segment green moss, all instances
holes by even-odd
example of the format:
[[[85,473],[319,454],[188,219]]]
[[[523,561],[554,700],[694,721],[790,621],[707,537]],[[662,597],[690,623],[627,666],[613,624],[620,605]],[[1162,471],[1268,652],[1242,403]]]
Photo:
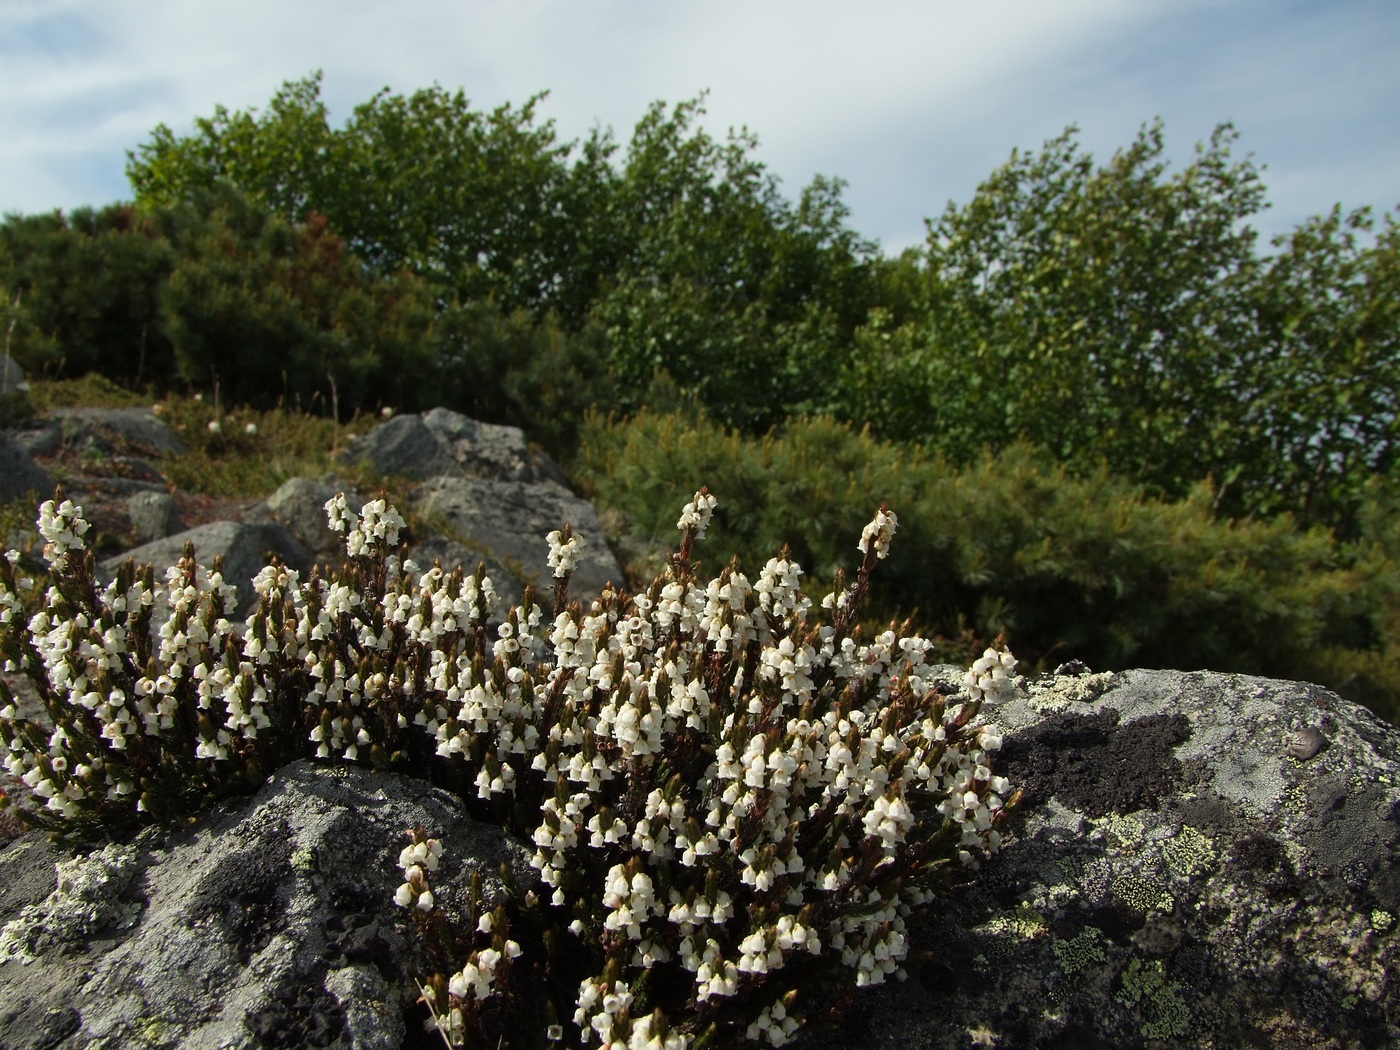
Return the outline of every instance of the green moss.
[[[1384,933],[1390,930],[1394,924],[1395,920],[1394,916],[1389,912],[1382,909],[1374,909],[1371,913],[1370,918],[1371,924],[1374,930]]]
[[[1116,997],[1119,1002],[1137,1009],[1143,1020],[1141,1032],[1144,1039],[1160,1039],[1179,1038],[1188,1034],[1191,1027],[1190,1011],[1180,993],[1180,986],[1166,978],[1161,960],[1152,960],[1146,963],[1139,959],[1133,959],[1121,977],[1121,988]]]

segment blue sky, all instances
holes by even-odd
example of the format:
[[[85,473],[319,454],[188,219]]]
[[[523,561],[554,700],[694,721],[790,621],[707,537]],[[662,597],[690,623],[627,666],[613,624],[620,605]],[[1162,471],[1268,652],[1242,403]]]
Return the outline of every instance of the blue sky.
[[[1014,147],[1035,149],[1074,122],[1084,147],[1104,161],[1157,115],[1165,121],[1168,154],[1179,168],[1219,122],[1233,121],[1241,134],[1236,150],[1262,165],[1272,207],[1254,224],[1267,238],[1339,203],[1393,211],[1400,203],[1400,4],[1393,0],[986,0],[982,3],[900,0],[646,0],[242,0],[235,4],[187,0],[0,0],[0,212],[39,212],[128,198],[124,155],[162,121],[180,133],[220,102],[233,109],[264,106],[282,82],[324,70],[323,94],[335,124],[382,86],[403,94],[436,82],[487,108],[550,91],[539,112],[571,140],[595,125],[611,126],[623,142],[651,100],[680,101],[708,88],[706,127],[716,134],[745,125],[760,137],[759,154],[792,198],[817,173],[845,178],[852,226],[891,252],[923,241],[925,217],[940,215],[949,199],[962,203]]]

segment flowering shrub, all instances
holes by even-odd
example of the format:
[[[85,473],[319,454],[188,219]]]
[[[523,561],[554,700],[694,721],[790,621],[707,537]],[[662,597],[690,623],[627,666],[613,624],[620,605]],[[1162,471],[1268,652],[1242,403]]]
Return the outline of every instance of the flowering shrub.
[[[530,592],[494,621],[495,594],[486,573],[422,569],[394,552],[403,520],[380,499],[353,513],[341,495],[326,504],[331,526],[346,532],[349,560],[333,579],[270,565],[255,578],[257,605],[243,623],[232,623],[233,588],[187,553],[157,587],[151,570],[125,566],[107,587],[96,584],[80,511],[61,497],[44,505],[39,522],[51,577],[40,612],[24,613],[37,588],[12,553],[0,566],[0,649],[8,671],[28,674],[53,720],[51,729],[24,719],[0,682],[0,727],[8,768],[46,802],[35,820],[65,825],[177,814],[303,756],[386,767],[435,755],[434,771],[489,815],[532,842],[540,884],[487,907],[476,876],[466,914],[451,917],[432,892],[432,875],[448,857],[424,828],[414,828],[399,861],[405,878],[394,897],[421,930],[437,970],[421,989],[449,1043],[510,1031],[514,1040],[667,1048],[746,1038],[778,1045],[861,987],[903,974],[907,918],[998,846],[1010,786],[990,768],[1001,738],[974,720],[984,698],[1010,692],[1014,658],[990,648],[950,696],[925,660],[932,643],[889,630],[863,643],[853,625],[872,570],[887,554],[898,520],[883,506],[860,538],[861,563],[850,587],[840,576],[817,617],[799,587],[803,570],[782,551],[750,582],[734,562],[706,581],[690,557],[717,504],[703,488],[681,513],[681,546],[652,587],[629,598],[609,589],[586,609],[567,601],[567,582],[583,542],[566,527],[549,537],[555,601],[547,618]]]

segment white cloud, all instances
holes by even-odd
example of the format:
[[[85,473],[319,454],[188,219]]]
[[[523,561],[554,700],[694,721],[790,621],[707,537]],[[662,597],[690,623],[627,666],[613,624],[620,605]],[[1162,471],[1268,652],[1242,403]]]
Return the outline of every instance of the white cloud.
[[[611,125],[623,142],[650,100],[680,101],[709,88],[705,125],[714,135],[745,124],[761,138],[760,155],[794,196],[817,172],[847,178],[855,228],[895,249],[921,240],[923,217],[938,214],[950,196],[963,201],[1014,146],[1033,147],[1077,121],[1085,148],[1105,157],[1156,115],[1166,118],[1170,156],[1180,165],[1220,119],[1236,119],[1245,149],[1267,164],[1275,217],[1323,210],[1336,199],[1385,207],[1397,202],[1373,196],[1394,186],[1400,11],[1391,0],[1346,0],[1324,7],[1285,8],[1269,0],[1004,0],[982,5],[922,0],[648,3],[641,0],[404,0],[398,3],[248,0],[232,5],[186,0],[10,0],[0,12],[0,210],[38,211],[125,196],[124,155],[162,121],[181,131],[220,102],[232,108],[263,107],[282,82],[324,69],[324,96],[337,123],[381,86],[405,93],[437,81],[486,109],[551,90],[540,111],[567,139],[583,136],[594,124]]]

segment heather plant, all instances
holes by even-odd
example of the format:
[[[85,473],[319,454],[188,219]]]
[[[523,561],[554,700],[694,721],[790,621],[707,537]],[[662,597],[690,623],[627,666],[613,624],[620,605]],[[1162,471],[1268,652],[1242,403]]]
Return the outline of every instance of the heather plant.
[[[460,789],[474,812],[533,842],[538,885],[484,902],[477,877],[465,914],[449,915],[432,892],[433,873],[449,860],[429,829],[415,828],[399,860],[405,877],[393,899],[414,917],[436,969],[422,980],[423,997],[450,1044],[505,1035],[528,1045],[566,1037],[571,1045],[682,1047],[747,1039],[777,1045],[862,987],[902,974],[909,918],[999,846],[1011,786],[991,769],[1000,735],[975,720],[984,699],[1010,693],[1015,659],[991,648],[952,689],[927,661],[931,642],[890,629],[863,643],[855,618],[875,566],[886,557],[898,520],[884,505],[860,537],[861,562],[850,585],[840,576],[816,613],[800,588],[803,571],[784,549],[750,582],[736,560],[707,580],[691,556],[717,505],[703,488],[682,511],[680,548],[648,590],[629,597],[609,589],[586,607],[568,600],[567,585],[582,542],[567,526],[549,537],[555,591],[548,616],[529,591],[497,620],[495,592],[486,574],[421,568],[395,551],[403,519],[380,499],[354,513],[341,495],[326,504],[331,527],[346,532],[347,563],[331,578],[270,565],[255,578],[256,606],[240,624],[232,620],[234,593],[218,568],[199,567],[190,549],[157,586],[152,569],[126,565],[107,586],[97,584],[81,511],[59,493],[39,514],[50,583],[44,589],[13,553],[0,563],[0,643],[7,671],[30,677],[52,724],[21,718],[8,687],[0,688],[0,729],[8,768],[44,802],[31,821],[63,828],[183,814],[211,798],[255,786],[279,765],[298,757],[425,770]]]

